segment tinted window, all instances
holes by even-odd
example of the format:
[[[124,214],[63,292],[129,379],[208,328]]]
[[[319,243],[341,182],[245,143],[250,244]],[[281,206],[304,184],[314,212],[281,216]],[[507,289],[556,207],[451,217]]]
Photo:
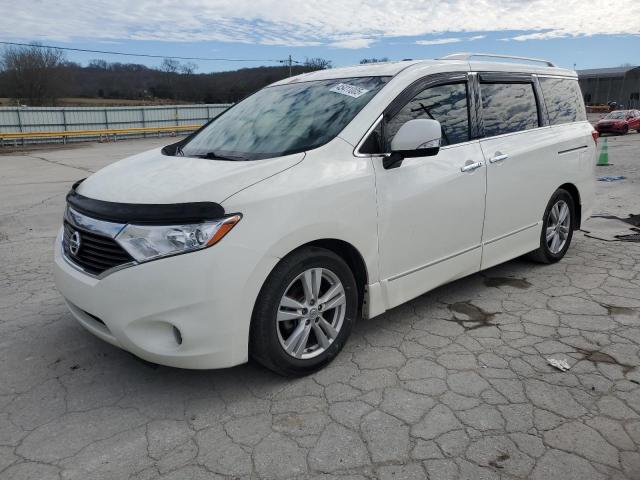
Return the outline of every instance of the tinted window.
[[[549,117],[549,121],[551,125],[556,125],[560,124],[586,120],[586,115],[579,85],[575,80],[539,77],[539,79],[547,109]]]
[[[486,137],[531,129],[539,127],[537,106],[532,83],[483,83],[481,87],[484,125],[484,133]]]
[[[469,140],[469,120],[466,83],[457,83],[430,87],[420,92],[389,121],[385,125],[384,133],[386,144],[389,145],[392,139],[403,124],[412,119],[434,119],[440,122],[442,129],[442,140],[441,145],[450,145],[464,142]]]
[[[610,119],[623,119],[627,116],[626,111],[615,111],[613,112],[608,114],[605,118]]]

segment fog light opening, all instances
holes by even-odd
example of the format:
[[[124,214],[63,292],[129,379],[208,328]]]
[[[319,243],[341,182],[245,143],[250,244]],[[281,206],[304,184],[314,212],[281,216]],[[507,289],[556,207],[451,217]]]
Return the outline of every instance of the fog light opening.
[[[173,326],[173,332],[175,340],[178,345],[181,345],[183,340],[182,341],[182,336],[180,331],[177,327]]]

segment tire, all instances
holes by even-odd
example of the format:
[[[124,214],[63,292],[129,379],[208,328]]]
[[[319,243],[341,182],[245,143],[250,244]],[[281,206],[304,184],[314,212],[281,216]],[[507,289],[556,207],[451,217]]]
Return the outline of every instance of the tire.
[[[330,250],[316,247],[305,247],[293,252],[278,263],[265,282],[258,296],[252,315],[249,343],[250,356],[265,367],[281,375],[293,377],[306,375],[315,372],[331,362],[342,349],[350,333],[358,311],[358,291],[354,276],[346,262]],[[343,304],[340,299],[343,292]],[[316,287],[319,283],[319,294]]]
[[[628,125],[627,127],[626,125],[621,132],[621,135],[626,135],[628,133],[629,129]]]
[[[557,262],[563,258],[569,248],[576,225],[575,204],[572,196],[565,189],[558,189],[554,193],[549,201],[544,213],[539,248],[527,255],[530,259],[540,263],[549,264]],[[563,210],[565,204],[569,216],[568,221],[562,222],[559,227],[555,228],[556,223],[555,218],[558,212]],[[548,242],[547,235],[547,230],[554,227],[554,234]],[[562,244],[553,244],[556,233]],[[558,205],[558,210],[553,209]]]

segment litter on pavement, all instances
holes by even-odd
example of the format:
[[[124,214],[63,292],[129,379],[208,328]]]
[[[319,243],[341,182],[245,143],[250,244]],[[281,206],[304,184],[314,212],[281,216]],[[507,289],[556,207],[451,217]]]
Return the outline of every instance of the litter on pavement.
[[[553,358],[547,358],[547,362],[554,367],[562,371],[566,371],[570,369],[571,368],[567,361],[565,360],[561,360]]]

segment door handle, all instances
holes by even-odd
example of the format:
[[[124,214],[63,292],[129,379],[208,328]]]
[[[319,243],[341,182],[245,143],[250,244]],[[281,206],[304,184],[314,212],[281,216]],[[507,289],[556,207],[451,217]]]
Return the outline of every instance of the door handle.
[[[495,156],[489,159],[490,163],[494,163],[498,162],[503,161],[509,158],[510,157],[506,154],[503,154],[499,152],[496,152]]]
[[[467,163],[463,166],[461,168],[461,172],[468,172],[473,171],[481,167],[482,167],[483,164],[480,160],[479,162],[471,163]]]

